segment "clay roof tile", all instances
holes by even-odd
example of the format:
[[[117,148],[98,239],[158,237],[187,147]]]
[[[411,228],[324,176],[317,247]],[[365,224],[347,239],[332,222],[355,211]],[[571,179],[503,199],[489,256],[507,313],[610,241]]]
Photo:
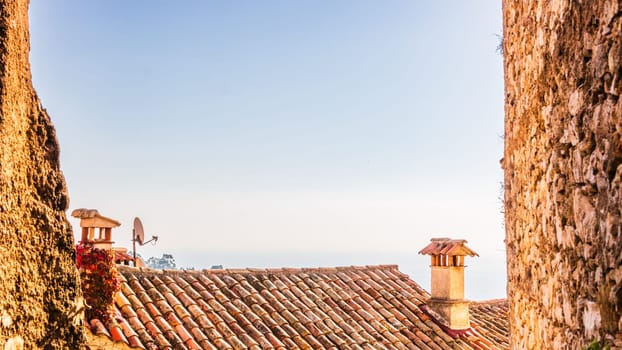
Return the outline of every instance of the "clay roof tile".
[[[479,256],[477,253],[466,246],[467,240],[460,240],[445,238],[433,238],[430,243],[419,252],[419,254],[430,255],[450,255],[473,256]]]

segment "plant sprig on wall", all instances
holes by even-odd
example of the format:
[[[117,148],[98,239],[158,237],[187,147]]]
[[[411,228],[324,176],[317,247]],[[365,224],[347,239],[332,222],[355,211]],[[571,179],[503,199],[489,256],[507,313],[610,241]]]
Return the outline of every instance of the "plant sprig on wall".
[[[591,343],[591,344],[584,348],[582,349],[585,350],[609,350],[610,348],[610,346],[608,344],[603,346],[599,341],[595,340],[595,341]]]

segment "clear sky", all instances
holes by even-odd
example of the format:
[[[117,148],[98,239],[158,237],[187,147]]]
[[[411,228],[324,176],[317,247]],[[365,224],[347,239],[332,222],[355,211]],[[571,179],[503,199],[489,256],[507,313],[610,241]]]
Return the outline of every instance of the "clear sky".
[[[428,260],[415,254],[434,236],[464,238],[484,257],[494,257],[503,266],[503,232],[500,194],[503,121],[503,80],[501,55],[496,51],[502,29],[500,1],[373,1],[351,0],[283,1],[31,0],[31,60],[35,88],[55,123],[61,147],[61,165],[69,187],[70,208],[90,207],[122,222],[114,237],[119,245],[130,246],[132,217],[140,216],[148,235],[159,234],[158,244],[139,249],[143,256],[158,256],[167,251],[187,266],[205,267],[200,254],[212,252],[246,255],[245,265],[261,266],[270,263],[260,257],[272,254],[318,254],[314,265],[332,264],[319,258],[321,254],[413,255],[413,261],[427,266]]]

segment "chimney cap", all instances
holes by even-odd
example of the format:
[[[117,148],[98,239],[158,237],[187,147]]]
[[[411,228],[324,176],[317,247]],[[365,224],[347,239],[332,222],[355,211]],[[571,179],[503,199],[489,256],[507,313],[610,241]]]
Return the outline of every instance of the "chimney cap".
[[[478,256],[480,255],[466,246],[467,241],[463,239],[437,238],[432,238],[430,243],[419,252],[419,254],[428,255],[438,255],[461,256]]]
[[[81,227],[104,227],[111,228],[121,226],[120,222],[110,218],[104,216],[100,214],[97,209],[92,209],[80,208],[72,211],[71,216],[81,220]]]

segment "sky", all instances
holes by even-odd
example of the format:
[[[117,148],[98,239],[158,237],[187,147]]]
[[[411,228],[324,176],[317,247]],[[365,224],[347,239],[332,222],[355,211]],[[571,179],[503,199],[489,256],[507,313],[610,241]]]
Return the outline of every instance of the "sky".
[[[502,172],[499,163],[503,150],[503,57],[497,52],[502,26],[500,1],[368,1],[360,0],[272,1],[191,1],[137,0],[133,1],[31,0],[31,61],[34,85],[57,130],[61,151],[61,163],[70,195],[70,209],[93,208],[123,224],[112,233],[117,245],[131,248],[132,218],[141,217],[147,237],[157,235],[160,240],[137,249],[143,257],[172,253],[181,267],[205,268],[215,264],[240,267],[349,265],[402,262],[415,274],[427,272],[429,259],[416,253],[433,237],[465,238],[481,258],[472,260],[473,271],[491,271],[497,294],[505,288],[504,235],[501,195]],[[79,222],[69,217],[76,229]]]

